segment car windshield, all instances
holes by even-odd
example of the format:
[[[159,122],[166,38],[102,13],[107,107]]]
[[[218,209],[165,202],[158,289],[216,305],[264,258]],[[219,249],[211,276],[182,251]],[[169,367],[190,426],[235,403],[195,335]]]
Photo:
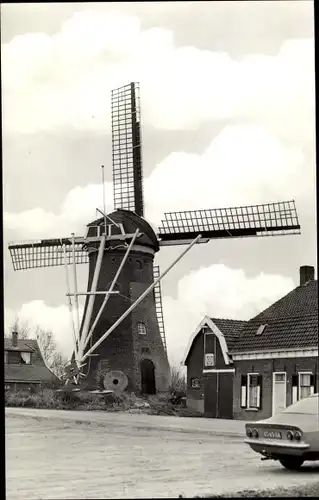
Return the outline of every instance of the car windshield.
[[[313,415],[319,415],[319,404],[318,393],[317,395],[303,399],[292,405],[286,408],[283,412],[284,413],[295,413]]]

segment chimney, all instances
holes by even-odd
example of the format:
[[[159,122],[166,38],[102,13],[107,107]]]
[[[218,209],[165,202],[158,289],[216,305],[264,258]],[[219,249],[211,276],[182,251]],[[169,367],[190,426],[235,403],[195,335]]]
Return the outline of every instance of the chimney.
[[[300,286],[304,285],[309,282],[309,281],[314,280],[315,270],[313,266],[301,266],[300,269]]]
[[[13,347],[17,347],[18,341],[18,332],[13,331],[12,334],[12,345]]]

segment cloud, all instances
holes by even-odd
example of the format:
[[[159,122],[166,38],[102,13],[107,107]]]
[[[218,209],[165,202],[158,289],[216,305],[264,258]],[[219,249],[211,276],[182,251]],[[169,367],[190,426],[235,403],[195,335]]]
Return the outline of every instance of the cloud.
[[[268,125],[286,137],[307,139],[314,131],[314,43],[312,39],[293,39],[285,41],[276,56],[249,55],[241,60],[232,59],[227,53],[203,50],[190,46],[176,47],[173,32],[160,26],[142,30],[140,18],[122,13],[104,13],[87,10],[77,13],[63,24],[59,32],[51,36],[41,33],[18,35],[2,47],[3,126],[5,131],[28,133],[39,131],[66,128],[92,130],[104,133],[110,128],[110,90],[134,80],[141,82],[142,98],[142,114],[145,125],[150,124],[159,129],[193,129],[208,121],[234,119],[247,120]]]
[[[158,225],[165,211],[188,210],[260,203],[293,199],[304,201],[314,197],[315,174],[311,165],[305,165],[302,149],[295,145],[287,146],[265,129],[257,126],[247,125],[233,125],[224,128],[202,155],[186,153],[181,151],[172,153],[154,168],[149,177],[145,179],[145,217],[154,225]],[[18,239],[60,236],[67,235],[74,231],[80,234],[84,232],[84,225],[94,219],[96,215],[95,208],[102,208],[102,185],[77,186],[69,192],[61,206],[59,213],[47,212],[39,207],[20,213],[4,212],[4,229],[13,231],[18,235]],[[113,209],[112,184],[106,182],[106,199],[108,212]]]
[[[249,279],[242,269],[231,269],[223,265],[213,265],[192,272],[182,278],[178,284],[178,293],[176,299],[166,296],[163,300],[164,321],[167,334],[167,345],[170,358],[177,362],[181,361],[190,336],[205,315],[214,317],[247,320],[253,317],[290,291],[295,287],[292,279],[281,276],[261,273]]]
[[[242,269],[231,269],[223,265],[214,265],[193,271],[181,279],[178,284],[178,291],[176,300],[169,296],[163,297],[163,306],[168,354],[171,361],[179,363],[182,358],[189,338],[201,320],[206,314],[212,317],[218,317],[236,319],[248,319],[254,316],[294,288],[293,280],[277,275],[269,275],[261,273],[251,278],[247,277]],[[31,327],[41,326],[52,331],[59,347],[65,355],[70,355],[72,350],[72,336],[70,322],[70,315],[67,307],[63,305],[54,307],[48,306],[43,300],[36,300],[25,304],[17,311],[5,309],[5,322],[6,328],[10,325],[14,317],[18,316],[22,322],[27,321]]]

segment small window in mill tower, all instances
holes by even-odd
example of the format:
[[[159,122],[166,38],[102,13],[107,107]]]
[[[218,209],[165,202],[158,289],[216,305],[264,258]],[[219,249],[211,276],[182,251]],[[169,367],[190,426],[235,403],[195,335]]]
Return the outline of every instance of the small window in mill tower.
[[[145,335],[147,334],[145,333],[147,333],[145,324],[142,322],[138,322],[137,324],[138,334]]]

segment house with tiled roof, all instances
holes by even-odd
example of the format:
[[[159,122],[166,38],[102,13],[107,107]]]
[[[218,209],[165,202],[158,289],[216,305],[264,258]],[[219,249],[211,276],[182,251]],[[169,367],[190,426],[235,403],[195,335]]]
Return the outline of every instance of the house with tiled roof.
[[[182,364],[187,365],[187,404],[207,416],[215,418],[234,418],[248,420],[256,420],[269,417],[296,401],[316,391],[318,386],[318,297],[317,282],[314,278],[314,267],[303,265],[300,269],[300,285],[249,321],[240,321],[205,317],[190,338]]]
[[[4,354],[5,376],[5,390],[16,389],[29,389],[32,387],[39,387],[39,385],[59,380],[57,378],[47,366],[44,361],[38,343],[36,339],[18,339],[18,332],[13,332],[11,337],[4,337]]]

